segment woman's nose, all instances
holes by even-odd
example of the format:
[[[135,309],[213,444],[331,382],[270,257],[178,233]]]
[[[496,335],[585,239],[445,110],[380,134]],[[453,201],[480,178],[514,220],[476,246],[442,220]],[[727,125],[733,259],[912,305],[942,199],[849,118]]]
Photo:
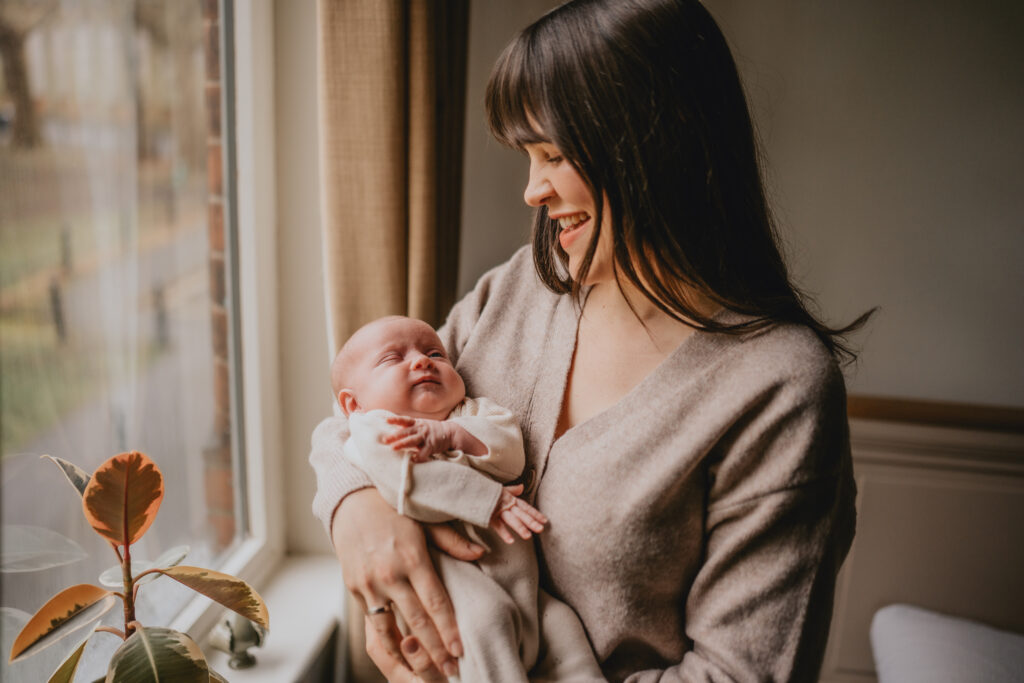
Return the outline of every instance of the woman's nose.
[[[538,173],[534,172],[532,167],[526,188],[524,192],[524,200],[527,205],[534,207],[540,207],[549,201],[554,194],[554,190],[549,180]]]

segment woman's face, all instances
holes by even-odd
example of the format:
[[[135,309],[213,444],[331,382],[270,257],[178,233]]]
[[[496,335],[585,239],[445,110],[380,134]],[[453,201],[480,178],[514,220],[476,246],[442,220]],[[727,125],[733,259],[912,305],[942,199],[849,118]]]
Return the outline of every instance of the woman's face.
[[[558,242],[567,255],[570,276],[578,281],[579,268],[593,235],[596,210],[590,188],[586,182],[565,158],[556,146],[548,142],[526,144],[525,148],[530,162],[529,179],[523,196],[527,204],[538,208],[543,207],[549,218],[559,223]],[[608,219],[610,213],[606,199],[602,211],[602,222],[598,244],[585,281],[580,285],[590,285],[613,280],[611,226]]]

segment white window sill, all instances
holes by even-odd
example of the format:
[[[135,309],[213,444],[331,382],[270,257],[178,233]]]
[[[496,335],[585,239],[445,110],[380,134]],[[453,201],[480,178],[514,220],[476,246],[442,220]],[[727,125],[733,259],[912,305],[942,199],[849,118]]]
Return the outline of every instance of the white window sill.
[[[269,608],[270,630],[263,646],[249,650],[257,659],[256,665],[248,669],[234,670],[228,666],[229,655],[203,643],[203,649],[210,667],[234,683],[298,683],[327,646],[344,612],[343,583],[337,559],[332,555],[287,556],[260,593]],[[336,680],[343,680],[340,672]]]

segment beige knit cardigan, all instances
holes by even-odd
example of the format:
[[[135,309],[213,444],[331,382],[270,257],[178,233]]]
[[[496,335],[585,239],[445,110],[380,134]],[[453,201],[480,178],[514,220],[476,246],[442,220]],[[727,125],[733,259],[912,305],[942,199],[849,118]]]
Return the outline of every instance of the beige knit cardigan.
[[[605,675],[612,681],[813,681],[817,677],[828,632],[836,575],[852,541],[856,519],[843,376],[822,344],[809,329],[783,324],[743,337],[697,332],[685,340],[664,362],[615,405],[553,439],[574,349],[580,311],[567,296],[552,294],[537,280],[529,248],[522,248],[509,262],[489,272],[452,312],[440,333],[471,395],[487,396],[518,414],[526,445],[526,494],[551,520],[538,542],[542,586],[578,612]],[[329,532],[334,510],[346,494],[370,484],[364,475],[337,456],[333,440],[318,427],[310,457],[319,484],[312,508]]]

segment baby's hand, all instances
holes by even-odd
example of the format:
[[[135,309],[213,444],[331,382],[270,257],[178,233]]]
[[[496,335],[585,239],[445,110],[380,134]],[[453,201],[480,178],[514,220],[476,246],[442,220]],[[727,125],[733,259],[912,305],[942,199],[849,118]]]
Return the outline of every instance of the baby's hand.
[[[451,449],[452,433],[451,425],[447,422],[427,419],[419,419],[402,416],[387,417],[388,423],[399,428],[388,434],[381,437],[381,442],[392,447],[396,451],[408,450],[412,452],[411,461],[418,463],[428,461],[432,455],[445,452]]]
[[[530,539],[531,532],[538,533],[543,531],[548,519],[535,507],[518,497],[523,491],[523,485],[504,487],[489,525],[506,543],[511,544],[515,542],[513,531],[523,539]]]

